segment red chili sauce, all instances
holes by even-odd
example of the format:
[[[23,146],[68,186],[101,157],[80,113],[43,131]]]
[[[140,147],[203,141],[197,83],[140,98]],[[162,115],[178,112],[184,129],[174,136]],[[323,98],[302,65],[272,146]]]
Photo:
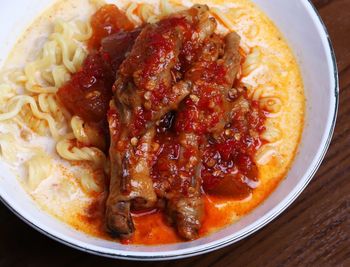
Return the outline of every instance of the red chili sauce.
[[[142,33],[142,38],[144,41],[139,47],[134,47],[135,51],[142,50],[142,53],[130,53],[127,63],[121,65],[120,72],[127,77],[130,73],[134,73],[135,69],[139,70],[140,79],[135,78],[133,79],[141,81],[137,84],[139,94],[143,95],[145,92],[149,92],[149,107],[140,106],[135,112],[130,126],[131,132],[130,130],[131,137],[139,135],[144,129],[146,124],[162,106],[166,102],[171,103],[175,97],[171,92],[171,88],[172,84],[167,84],[162,81],[154,81],[153,79],[156,74],[162,71],[162,69],[168,62],[163,62],[164,57],[166,61],[171,61],[174,55],[173,51],[177,49],[176,44],[172,40],[174,37],[174,27],[182,28],[184,35],[185,42],[189,42],[192,31],[191,24],[182,17],[172,17],[159,22],[156,30],[147,30],[147,27]],[[168,58],[163,56],[168,54]],[[148,89],[152,86],[152,90]],[[182,70],[178,69],[179,73]]]

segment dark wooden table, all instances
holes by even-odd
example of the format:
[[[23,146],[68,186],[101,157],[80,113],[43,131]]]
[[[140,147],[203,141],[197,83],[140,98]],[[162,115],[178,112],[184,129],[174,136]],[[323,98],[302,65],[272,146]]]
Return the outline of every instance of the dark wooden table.
[[[340,107],[336,130],[331,146],[323,163],[312,182],[293,205],[285,212],[270,224],[245,240],[215,252],[205,255],[177,261],[153,263],[140,263],[112,260],[86,254],[67,247],[56,242],[33,230],[14,215],[4,206],[0,203],[0,266],[95,266],[135,266],[139,265],[150,266],[287,266],[350,266],[350,103],[350,0],[313,0],[327,26],[333,42],[337,56],[340,75]]]

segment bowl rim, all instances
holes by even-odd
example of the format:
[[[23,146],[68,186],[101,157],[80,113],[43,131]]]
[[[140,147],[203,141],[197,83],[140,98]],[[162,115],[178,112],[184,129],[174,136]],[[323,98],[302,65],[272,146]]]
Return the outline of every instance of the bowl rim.
[[[45,235],[59,242],[75,249],[95,255],[116,259],[154,261],[180,259],[199,255],[219,249],[237,242],[249,236],[268,224],[290,206],[303,191],[312,179],[320,166],[325,156],[331,142],[335,127],[339,104],[339,84],[338,69],[334,49],[326,27],[321,17],[316,8],[310,0],[300,0],[307,5],[311,15],[321,31],[321,37],[328,44],[327,53],[330,56],[333,67],[334,91],[334,106],[332,122],[327,136],[325,144],[321,151],[318,151],[318,158],[315,158],[313,166],[308,175],[302,179],[284,199],[274,207],[266,214],[256,221],[245,228],[239,236],[223,239],[213,242],[208,246],[197,246],[190,248],[164,252],[159,253],[151,252],[131,252],[114,249],[106,249],[95,245],[85,244],[72,238],[55,233],[48,227],[45,229],[32,222],[13,207],[0,195],[0,201],[20,219],[33,228]]]

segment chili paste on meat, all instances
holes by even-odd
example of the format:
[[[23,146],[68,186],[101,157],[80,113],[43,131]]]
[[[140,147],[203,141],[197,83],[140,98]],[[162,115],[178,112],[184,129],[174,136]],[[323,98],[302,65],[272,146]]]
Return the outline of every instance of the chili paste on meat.
[[[105,5],[91,19],[93,35],[88,43],[89,53],[81,68],[57,93],[61,102],[71,114],[80,116],[86,123],[97,126],[97,130],[109,145],[110,177],[110,187],[106,207],[105,220],[106,230],[112,235],[126,239],[132,236],[135,229],[131,213],[155,209],[164,214],[169,224],[175,227],[180,237],[189,240],[196,238],[205,219],[203,194],[229,197],[238,200],[246,199],[258,184],[259,173],[253,157],[263,142],[260,136],[264,130],[265,114],[259,107],[258,103],[250,100],[244,87],[240,85],[239,75],[244,56],[239,50],[240,38],[234,31],[224,36],[216,33],[217,21],[209,16],[209,8],[204,5],[196,5],[187,10],[169,16],[155,23],[136,28],[115,5]]]

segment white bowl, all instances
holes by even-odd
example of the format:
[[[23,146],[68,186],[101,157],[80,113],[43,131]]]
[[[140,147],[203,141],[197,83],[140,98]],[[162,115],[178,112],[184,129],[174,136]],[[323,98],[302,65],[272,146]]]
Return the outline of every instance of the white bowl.
[[[329,145],[335,124],[338,104],[338,83],[337,68],[334,53],[327,33],[323,23],[311,3],[307,0],[254,0],[278,26],[290,44],[301,66],[307,101],[307,110],[305,128],[298,154],[288,176],[268,198],[265,202],[238,222],[212,235],[190,242],[169,245],[149,246],[122,245],[116,242],[106,241],[89,236],[75,230],[57,220],[39,209],[13,176],[0,162],[0,199],[19,217],[39,231],[56,240],[75,248],[95,254],[109,257],[136,260],[158,260],[183,258],[208,252],[226,246],[244,238],[261,228],[275,218],[290,205],[303,190],[312,178],[322,161]],[[20,34],[41,11],[55,0],[40,0],[34,1],[12,0],[1,3],[0,16],[0,64],[5,59]]]

